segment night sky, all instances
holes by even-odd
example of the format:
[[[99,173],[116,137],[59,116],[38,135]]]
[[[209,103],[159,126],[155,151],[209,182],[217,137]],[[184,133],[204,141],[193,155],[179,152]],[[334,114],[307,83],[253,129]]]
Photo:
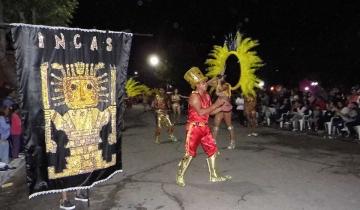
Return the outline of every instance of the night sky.
[[[204,63],[213,45],[223,45],[224,37],[230,33],[235,33],[238,28],[241,33],[260,41],[260,46],[255,49],[267,65],[256,72],[268,84],[282,83],[288,86],[296,86],[300,80],[306,78],[319,81],[325,87],[337,84],[351,85],[360,82],[360,9],[358,1],[314,1],[271,1],[249,0],[245,1],[237,0],[208,1],[202,0],[177,1],[165,0],[104,0],[100,1],[80,0],[79,8],[76,13],[71,26],[85,28],[94,28],[107,30],[126,31],[136,33],[153,34],[153,37],[139,36],[134,37],[129,67],[129,76],[135,71],[139,72],[138,80],[152,86],[161,84],[160,77],[167,78],[168,82],[174,80],[173,84],[179,86],[186,86],[182,76],[187,69],[192,66],[206,67]],[[166,65],[167,73],[159,73],[160,70],[149,67],[146,60],[149,53],[156,53],[162,58],[162,62]],[[227,62],[227,72],[230,83],[234,83],[239,74],[235,59],[230,57]]]

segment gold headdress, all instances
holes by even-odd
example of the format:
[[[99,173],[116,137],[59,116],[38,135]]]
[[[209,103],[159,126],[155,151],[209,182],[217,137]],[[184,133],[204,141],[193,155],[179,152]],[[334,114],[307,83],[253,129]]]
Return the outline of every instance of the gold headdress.
[[[191,67],[184,75],[184,79],[191,85],[192,89],[194,89],[197,83],[205,81],[209,80],[207,79],[209,78],[205,77],[198,67]]]

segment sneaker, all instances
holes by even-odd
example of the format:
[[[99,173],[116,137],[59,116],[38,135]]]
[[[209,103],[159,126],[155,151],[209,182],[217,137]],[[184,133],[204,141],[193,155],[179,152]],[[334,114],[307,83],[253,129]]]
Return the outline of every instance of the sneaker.
[[[246,136],[251,137],[252,135],[252,133],[250,133]]]
[[[234,141],[232,142],[231,142],[227,148],[227,149],[231,150],[235,149],[235,141]]]
[[[252,133],[252,136],[257,137],[258,135],[258,133],[254,133],[256,132]]]
[[[82,191],[80,193],[76,193],[75,200],[81,201],[84,202],[88,202],[89,198],[87,194],[88,193],[86,193]]]
[[[73,204],[68,200],[61,200],[60,203],[60,209],[70,210],[75,209],[75,205]]]
[[[178,141],[176,137],[174,135],[170,135],[169,138],[169,140],[173,142],[177,142]]]

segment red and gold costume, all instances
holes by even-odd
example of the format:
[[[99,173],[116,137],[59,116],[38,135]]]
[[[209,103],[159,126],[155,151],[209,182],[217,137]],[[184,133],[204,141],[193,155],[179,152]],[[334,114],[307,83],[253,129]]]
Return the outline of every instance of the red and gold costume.
[[[185,182],[184,177],[186,171],[192,160],[196,155],[196,151],[199,144],[200,144],[207,155],[208,156],[207,160],[209,171],[210,176],[209,181],[214,182],[218,182],[225,181],[232,178],[229,176],[221,176],[217,173],[216,166],[216,157],[217,147],[208,124],[209,114],[217,109],[221,108],[222,105],[218,103],[213,105],[212,105],[210,97],[207,92],[201,89],[202,93],[195,91],[192,92],[192,95],[189,100],[188,113],[188,118],[186,128],[187,132],[185,146],[185,155],[179,163],[176,178],[176,183],[181,187],[185,186]],[[193,67],[185,73],[184,78],[191,86],[194,89],[197,84],[206,84],[207,78],[201,72],[199,68]],[[192,99],[197,100],[197,96],[200,100],[200,109],[206,109],[206,114],[200,115],[196,109],[191,105]]]
[[[209,115],[205,115],[201,116],[197,113],[193,107],[189,105],[188,110],[188,119],[186,127],[187,133],[186,138],[185,149],[185,153],[195,158],[197,148],[200,143],[201,145],[208,157],[209,157],[216,153],[217,149],[215,142],[210,129],[208,125],[208,121]],[[193,90],[192,94],[199,94],[201,101],[201,107],[206,108],[210,107],[211,103],[211,99],[208,93],[201,95],[197,92]]]

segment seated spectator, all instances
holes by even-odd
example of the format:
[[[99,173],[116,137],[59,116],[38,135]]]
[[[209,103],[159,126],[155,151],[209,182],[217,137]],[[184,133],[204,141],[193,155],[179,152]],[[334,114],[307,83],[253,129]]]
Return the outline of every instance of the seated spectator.
[[[310,97],[309,95],[308,101],[309,99],[309,104],[311,109],[314,110],[317,105],[321,111],[326,109],[326,104],[324,100],[320,98],[315,96],[316,95],[311,95]]]
[[[319,119],[318,124],[319,131],[320,130],[324,130],[325,128],[325,124],[326,122],[330,122],[332,117],[334,117],[335,113],[336,112],[332,109],[334,109],[334,105],[333,102],[330,102],[326,104],[326,109]]]
[[[297,122],[304,117],[304,116],[308,110],[308,108],[305,104],[304,106],[300,101],[294,101],[294,105],[291,113],[290,114],[292,115],[290,119],[290,123],[291,121],[293,125],[293,131],[297,130],[296,125]]]
[[[355,102],[351,102],[349,105],[350,111],[348,115],[349,117],[349,119],[345,119],[345,125],[348,129],[349,131],[349,135],[352,137],[356,137],[357,134],[354,128],[356,126],[360,125],[360,110],[357,103]]]
[[[350,94],[348,98],[349,102],[348,100],[349,103],[354,102],[358,103],[357,102],[359,101],[360,95],[358,91],[358,88],[356,87],[352,87],[351,92],[351,96]]]
[[[278,113],[277,113],[280,107],[280,104],[277,98],[274,97],[271,101],[269,105],[265,111],[265,119],[267,120],[267,124],[270,125],[270,121],[272,121],[278,119]]]
[[[348,107],[344,106],[342,100],[338,100],[335,105],[332,109],[332,110],[335,114],[334,115],[333,122],[333,126],[334,126],[339,130],[341,130],[344,126],[344,120],[339,116],[342,115],[346,115],[349,111]]]
[[[356,126],[358,118],[360,117],[359,114],[360,114],[358,106],[359,105],[355,102],[351,102],[345,107],[340,110],[341,109],[335,109],[336,113],[336,115],[340,117],[340,118],[337,122],[336,126],[339,128],[344,128],[345,125],[349,131],[350,132],[348,133],[353,135],[355,133],[354,130],[351,130],[355,126]],[[350,124],[348,125],[350,126],[346,126],[349,122]],[[352,128],[349,129],[349,128],[350,127]]]
[[[314,107],[316,108],[312,109],[312,114],[310,120],[310,126],[316,131],[318,131],[320,126],[319,125],[319,121],[322,116],[322,112],[320,108],[320,106],[316,106]]]
[[[291,106],[290,102],[288,98],[284,98],[282,103],[276,112],[278,116],[277,119],[278,119],[277,121],[279,122],[283,120],[285,120],[281,118],[282,115],[290,111],[291,110]]]

